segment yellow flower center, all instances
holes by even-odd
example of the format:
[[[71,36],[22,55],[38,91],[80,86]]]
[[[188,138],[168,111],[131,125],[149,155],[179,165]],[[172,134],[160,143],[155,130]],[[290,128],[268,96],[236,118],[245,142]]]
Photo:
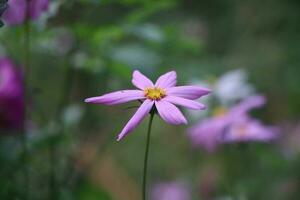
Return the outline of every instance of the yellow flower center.
[[[160,88],[155,87],[153,88],[148,88],[144,89],[144,93],[146,98],[153,100],[159,100],[165,97],[166,96],[166,92],[165,90]]]
[[[222,117],[226,115],[228,111],[225,107],[220,107],[222,106],[218,107],[213,111],[213,116],[218,117]]]

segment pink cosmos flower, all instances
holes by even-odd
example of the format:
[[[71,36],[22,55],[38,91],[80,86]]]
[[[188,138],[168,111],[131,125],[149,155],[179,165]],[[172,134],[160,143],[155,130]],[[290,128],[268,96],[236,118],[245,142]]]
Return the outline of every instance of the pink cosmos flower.
[[[190,109],[201,110],[205,109],[205,105],[195,101],[192,101],[210,93],[210,90],[197,86],[176,86],[177,79],[177,75],[175,71],[169,72],[159,77],[155,84],[140,72],[136,70],[133,73],[132,84],[138,88],[138,90],[123,90],[106,94],[102,96],[87,98],[84,102],[90,103],[110,105],[120,104],[135,100],[139,100],[143,102],[136,112],[126,125],[118,136],[117,140],[119,141],[134,129],[135,129],[140,122],[148,115],[151,110],[155,108],[162,119],[168,123],[177,125],[180,124],[187,124],[187,120],[181,112],[175,105],[183,106]]]
[[[190,200],[191,198],[187,187],[183,184],[179,182],[170,182],[168,183],[160,183],[156,185],[155,186],[152,193],[152,200]]]
[[[23,124],[24,116],[24,107],[25,109],[24,101],[23,86],[23,82],[22,77],[20,71],[17,70],[15,66],[10,60],[6,58],[2,58],[0,61],[0,132],[8,130],[15,130],[21,128]]]
[[[265,142],[269,141],[273,139],[277,136],[278,130],[274,127],[266,126],[257,120],[253,119],[249,114],[250,111],[255,108],[262,107],[265,103],[265,98],[262,96],[253,96],[249,97],[240,103],[233,107],[228,111],[223,111],[217,115],[209,119],[203,121],[188,130],[188,135],[192,142],[196,146],[201,146],[209,152],[214,152],[221,143],[234,142],[239,142],[258,141]]]
[[[278,130],[276,127],[263,125],[260,121],[253,119],[247,119],[243,121],[236,121],[238,122],[232,124],[224,134],[223,137],[223,142],[242,142],[255,141],[259,141],[266,142],[276,138]]]
[[[4,12],[3,17],[4,21],[9,25],[15,25],[20,24],[24,22],[26,18],[26,11],[27,5],[28,3],[29,9],[29,17],[31,20],[35,20],[39,18],[41,14],[47,10],[48,8],[49,1],[47,0],[9,0],[8,5],[9,5],[6,11]]]

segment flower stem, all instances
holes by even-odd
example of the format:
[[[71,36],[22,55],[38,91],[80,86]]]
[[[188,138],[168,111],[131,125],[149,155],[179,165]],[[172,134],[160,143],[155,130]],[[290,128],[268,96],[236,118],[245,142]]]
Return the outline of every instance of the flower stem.
[[[26,18],[24,24],[24,79],[23,83],[24,83],[23,87],[24,103],[24,118],[22,128],[22,145],[23,151],[22,160],[24,164],[24,198],[25,200],[29,199],[29,168],[28,166],[29,162],[28,158],[29,153],[28,151],[27,130],[26,125],[28,120],[30,117],[28,109],[29,107],[29,101],[31,92],[30,85],[30,69],[31,65],[30,60],[30,54],[31,50],[30,45],[30,37],[31,25],[29,15],[30,10],[29,1],[26,1]]]
[[[29,76],[30,72],[30,20],[28,19],[27,18],[24,24],[24,83],[23,87],[24,93],[23,91],[24,97],[24,119],[22,127],[22,132],[21,139],[23,152],[22,156],[22,160],[24,164],[24,198],[25,200],[29,198],[29,185],[28,156],[27,136],[26,121],[27,123],[29,117],[28,110],[30,89],[29,84],[30,80]]]
[[[146,193],[147,177],[147,173],[148,159],[149,151],[150,141],[151,129],[154,116],[155,113],[153,112],[151,112],[148,128],[146,144],[146,147],[144,161],[143,178],[143,183],[142,194],[143,198],[141,199],[146,200]]]

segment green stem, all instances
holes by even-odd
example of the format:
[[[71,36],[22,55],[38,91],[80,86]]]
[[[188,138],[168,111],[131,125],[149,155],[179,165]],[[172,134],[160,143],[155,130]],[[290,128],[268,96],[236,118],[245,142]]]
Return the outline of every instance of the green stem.
[[[22,150],[23,151],[22,154],[21,161],[22,159],[22,164],[24,167],[24,189],[23,187],[24,195],[24,200],[26,200],[28,199],[29,191],[28,187],[29,179],[28,162],[28,152],[27,141],[26,130],[24,127],[23,130],[21,134],[21,138]]]
[[[23,151],[22,160],[24,164],[24,200],[28,199],[29,192],[28,187],[29,189],[29,181],[28,160],[28,155],[27,138],[26,121],[27,123],[29,117],[28,110],[30,89],[29,85],[30,79],[30,27],[30,23],[29,19],[26,19],[24,26],[24,75],[25,73],[24,80],[24,120],[22,128],[22,134],[21,139]]]
[[[150,143],[151,129],[154,116],[154,113],[151,113],[148,127],[148,130],[146,143],[146,147],[144,161],[143,178],[143,188],[142,192],[143,200],[146,200],[146,193],[147,177],[147,171],[148,161],[149,149]]]
[[[50,176],[49,181],[50,193],[49,197],[51,200],[54,199],[58,199],[56,197],[57,191],[56,186],[56,182],[55,165],[55,145],[53,139],[54,138],[52,138],[49,151],[49,155],[50,169]]]

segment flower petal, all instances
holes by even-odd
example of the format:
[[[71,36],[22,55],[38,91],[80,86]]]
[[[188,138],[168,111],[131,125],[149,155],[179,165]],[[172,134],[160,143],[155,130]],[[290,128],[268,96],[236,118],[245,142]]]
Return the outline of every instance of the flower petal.
[[[161,101],[156,101],[155,104],[159,114],[163,120],[170,124],[176,124],[174,125],[183,124],[187,124],[187,120],[186,119],[178,108],[172,104],[164,100],[159,100]]]
[[[266,98],[264,96],[258,95],[254,95],[256,96],[251,96],[247,98],[240,103],[231,109],[231,114],[237,116],[241,115],[246,114],[253,109],[262,107],[266,102]]]
[[[172,72],[169,72],[159,77],[155,84],[155,87],[164,88],[174,87],[176,85],[177,81],[177,75],[175,71],[170,71]]]
[[[106,94],[101,96],[93,97],[85,99],[85,102],[88,103],[103,104],[108,105],[112,105],[125,103],[134,100],[143,99],[145,98],[144,93],[143,91],[139,90],[123,90],[119,91]]]
[[[222,119],[218,118],[208,118],[210,119],[205,119],[198,124],[189,129],[188,130],[188,136],[190,139],[194,147],[198,147],[199,146],[203,148],[207,151],[211,153],[215,151],[218,147],[221,142],[222,136],[223,133],[226,128],[227,124],[227,122]]]
[[[6,24],[7,23],[9,25],[15,25],[23,23],[26,17],[26,0],[11,0],[7,3],[9,4],[7,9],[3,14],[3,18]]]
[[[167,95],[182,97],[183,98],[193,100],[200,98],[202,96],[206,95],[210,93],[210,90],[202,87],[196,86],[176,86],[178,87],[174,87],[168,88],[167,93]]]
[[[254,141],[267,142],[276,138],[278,135],[279,130],[275,127],[263,125],[262,123],[256,120],[250,120],[242,121],[234,123],[231,126],[224,134],[223,137],[223,141],[226,142],[245,142]]]
[[[154,85],[151,80],[147,78],[147,77],[137,70],[136,69],[133,73],[132,82],[133,85],[140,89],[144,90],[145,88],[154,87]]]
[[[121,133],[118,136],[117,141],[119,141],[123,138],[130,132],[134,129],[135,129],[138,124],[143,120],[150,111],[154,103],[155,102],[147,99],[143,103],[139,108],[137,111],[129,121],[123,129]]]
[[[172,96],[166,96],[164,99],[164,100],[176,105],[184,106],[184,107],[196,110],[203,110],[207,107],[206,106],[198,102],[192,100],[186,99],[180,97]]]
[[[29,7],[30,11],[29,14],[31,18],[31,19],[35,20],[35,19],[39,18],[44,11],[48,11],[47,10],[49,6],[49,1],[47,0],[30,0],[29,3]]]

